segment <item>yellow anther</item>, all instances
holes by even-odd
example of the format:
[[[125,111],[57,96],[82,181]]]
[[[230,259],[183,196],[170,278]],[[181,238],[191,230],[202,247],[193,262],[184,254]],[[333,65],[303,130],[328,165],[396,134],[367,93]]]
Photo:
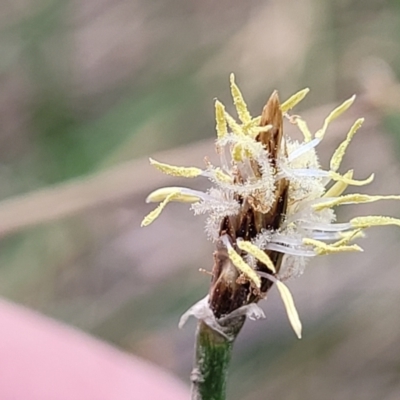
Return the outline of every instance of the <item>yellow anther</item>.
[[[375,202],[381,200],[400,200],[400,195],[378,195],[374,196],[363,194],[349,194],[327,201],[329,200],[313,205],[314,210],[319,211],[323,209],[329,208],[345,204],[355,204],[368,203]]]
[[[158,207],[149,213],[143,220],[141,224],[141,227],[147,226],[151,224],[160,214],[167,204],[171,201],[175,200],[175,198],[179,197],[180,194],[175,192],[174,194],[174,192],[170,194],[158,205]]]
[[[327,192],[322,196],[327,198],[340,196],[346,189],[348,187],[348,183],[346,183],[342,181],[337,181],[331,188],[327,190]],[[353,170],[350,170],[343,175],[343,176],[346,180],[351,179],[352,179],[353,175]]]
[[[318,138],[323,138],[330,123],[339,116],[350,107],[353,103],[356,97],[354,94],[352,97],[344,102],[339,106],[331,112],[325,120],[322,128],[316,132],[315,137]]]
[[[257,116],[252,119],[248,125],[249,126],[259,126],[261,122],[262,118],[261,116]]]
[[[329,171],[329,174],[332,179],[336,181],[340,181],[345,183],[349,185],[357,186],[361,186],[366,185],[372,182],[374,178],[374,174],[371,174],[367,179],[363,180],[354,180],[341,175],[333,171]]]
[[[247,106],[239,89],[235,82],[235,78],[233,72],[230,76],[230,80],[231,92],[235,107],[237,111],[240,121],[244,124],[250,123],[252,118],[248,110]]]
[[[219,167],[218,167],[214,169],[214,176],[217,181],[224,183],[232,183],[232,177],[222,171]]]
[[[252,137],[256,137],[259,133],[264,132],[270,131],[273,126],[274,125],[269,124],[268,125],[262,126],[260,126],[252,127],[250,131]]]
[[[260,127],[261,117],[257,117],[253,119],[248,123],[242,125],[242,130],[244,134],[249,136],[253,139],[255,139],[260,132],[263,132],[268,130],[271,129],[272,125],[262,126],[264,127]]]
[[[248,279],[254,283],[257,288],[261,288],[261,280],[260,278],[257,274],[240,256],[233,248],[228,248],[228,255],[230,259],[236,268],[245,275]]]
[[[278,289],[283,302],[291,325],[298,338],[300,339],[302,335],[302,325],[291,294],[287,286],[281,282],[277,280],[276,285]]]
[[[167,198],[171,194],[175,193],[176,195],[173,200],[179,202],[189,203],[193,203],[202,199],[197,196],[190,194],[182,194],[182,188],[178,187],[165,187],[156,190],[149,194],[146,200],[147,203],[152,202],[161,202]]]
[[[392,218],[393,217],[379,216],[365,216],[363,217],[359,217],[353,218],[350,222],[351,225],[356,228],[368,228],[373,226],[377,226],[394,225],[400,226],[400,219]]]
[[[360,117],[353,125],[348,133],[346,138],[339,146],[334,153],[331,159],[330,164],[330,169],[333,171],[337,171],[339,168],[342,161],[344,155],[349,144],[357,130],[361,127],[365,119],[361,118]]]
[[[235,162],[239,162],[243,161],[243,145],[240,143],[236,143],[233,147],[231,151],[231,154],[232,158]]]
[[[307,125],[307,124],[301,117],[297,116],[296,117],[292,119],[299,129],[303,135],[304,137],[304,142],[308,142],[312,140],[312,135]]]
[[[240,126],[230,114],[225,111],[225,119],[228,125],[232,132],[233,133],[236,135],[241,136],[245,134],[242,127]]]
[[[318,240],[308,238],[304,238],[303,240],[303,244],[313,246],[314,250],[317,255],[322,255],[338,253],[342,252],[357,251],[363,251],[361,247],[357,245],[344,245],[340,246],[334,245],[330,245]]]
[[[157,168],[158,169],[162,172],[169,175],[179,177],[193,178],[197,177],[202,174],[203,171],[199,168],[193,167],[185,167],[173,166],[168,164],[162,163],[150,158],[150,164]]]
[[[228,134],[227,126],[227,123],[225,117],[225,108],[223,104],[217,100],[215,103],[216,126],[218,140],[224,137]]]
[[[264,264],[274,273],[276,273],[276,270],[274,265],[272,261],[268,255],[262,250],[250,242],[248,241],[243,241],[243,240],[237,242],[237,246],[242,250],[253,256],[263,263]]]
[[[289,111],[293,108],[299,103],[300,103],[310,90],[309,88],[306,88],[298,92],[293,95],[280,106],[281,111],[284,113]]]
[[[341,234],[342,237],[343,238],[333,243],[332,244],[333,247],[340,247],[348,245],[348,243],[358,238],[364,237],[365,236],[361,229],[357,229],[352,231],[344,233]]]

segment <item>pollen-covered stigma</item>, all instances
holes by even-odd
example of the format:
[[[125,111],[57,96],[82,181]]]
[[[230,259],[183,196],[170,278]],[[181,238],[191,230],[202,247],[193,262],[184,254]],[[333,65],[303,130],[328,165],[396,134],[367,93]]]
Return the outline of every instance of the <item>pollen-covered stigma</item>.
[[[170,201],[190,203],[194,214],[208,214],[205,230],[209,238],[216,243],[217,250],[214,257],[213,277],[207,306],[215,321],[214,325],[239,309],[243,309],[263,298],[274,283],[282,298],[291,324],[297,336],[301,338],[301,323],[289,290],[283,281],[302,273],[307,262],[311,257],[349,251],[362,251],[362,247],[352,242],[363,236],[364,230],[372,226],[389,225],[400,225],[400,220],[385,216],[370,216],[356,217],[347,222],[337,223],[334,208],[341,205],[367,203],[382,200],[400,200],[398,195],[381,196],[356,193],[343,194],[348,186],[363,186],[373,181],[373,175],[361,180],[355,179],[352,170],[342,173],[338,172],[349,143],[363,122],[362,118],[355,121],[344,140],[333,153],[327,170],[321,169],[316,150],[323,140],[330,123],[348,109],[355,100],[355,95],[336,108],[325,118],[322,128],[312,134],[301,117],[288,114],[307,94],[309,89],[301,90],[283,103],[279,102],[277,91],[272,94],[260,116],[252,117],[232,74],[230,80],[232,97],[238,116],[238,122],[228,113],[219,101],[215,101],[216,127],[217,134],[216,150],[220,158],[220,167],[207,162],[205,169],[174,166],[150,159],[150,163],[162,172],[172,176],[189,178],[204,177],[210,180],[214,186],[203,192],[184,187],[165,187],[152,192],[146,202],[159,202],[159,206],[143,219],[142,226],[151,224]],[[298,127],[303,137],[302,143],[283,135],[283,117]],[[195,310],[190,313],[201,319],[201,314]]]

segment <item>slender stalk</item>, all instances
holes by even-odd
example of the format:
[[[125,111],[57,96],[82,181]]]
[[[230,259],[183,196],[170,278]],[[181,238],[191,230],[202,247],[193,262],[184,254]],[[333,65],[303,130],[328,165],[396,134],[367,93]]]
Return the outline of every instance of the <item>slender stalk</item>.
[[[230,360],[234,341],[244,323],[244,318],[239,318],[227,328],[230,332],[229,339],[214,330],[203,322],[199,322],[196,335],[195,361],[191,376],[192,385],[191,400],[226,400],[226,384]]]

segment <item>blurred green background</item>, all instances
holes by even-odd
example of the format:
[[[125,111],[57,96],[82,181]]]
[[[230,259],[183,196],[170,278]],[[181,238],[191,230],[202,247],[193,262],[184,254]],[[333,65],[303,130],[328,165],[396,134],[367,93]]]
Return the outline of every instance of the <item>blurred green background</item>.
[[[273,89],[278,89],[283,100],[301,88],[310,87],[312,91],[298,109],[309,118],[312,129],[319,128],[330,107],[356,93],[360,96],[344,125],[334,125],[323,146],[323,165],[357,116],[366,116],[366,127],[356,136],[343,167],[355,167],[360,178],[376,171],[376,180],[367,191],[374,193],[400,193],[400,87],[396,77],[400,75],[400,1],[392,0],[183,1],[105,0],[0,1],[0,294],[155,362],[187,382],[191,366],[195,322],[191,322],[180,332],[177,327],[179,316],[208,291],[208,277],[197,270],[212,266],[212,245],[205,240],[201,218],[194,219],[183,205],[171,205],[154,225],[140,230],[140,219],[152,208],[143,203],[148,192],[165,183],[180,184],[149,169],[146,158],[151,155],[165,162],[201,165],[204,155],[212,155],[214,130],[213,100],[216,96],[232,110],[229,94],[229,73],[233,71],[252,111],[257,115]],[[273,292],[263,305],[268,319],[257,323],[248,322],[234,349],[228,399],[261,400],[268,398],[291,399],[400,399],[400,301],[399,230],[389,228],[372,230],[363,244],[364,254],[335,256],[312,263],[301,278],[290,282],[304,325],[304,338],[298,342],[290,328],[278,296]],[[349,206],[338,213],[342,220],[356,213],[400,216],[400,205],[383,203],[356,209]]]

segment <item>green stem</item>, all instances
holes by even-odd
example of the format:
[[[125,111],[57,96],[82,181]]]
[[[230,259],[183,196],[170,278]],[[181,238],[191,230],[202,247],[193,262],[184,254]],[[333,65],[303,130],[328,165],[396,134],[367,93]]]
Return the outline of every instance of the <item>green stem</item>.
[[[233,334],[229,335],[230,339],[225,337],[211,328],[202,321],[199,322],[196,335],[196,342],[195,365],[191,374],[192,386],[192,400],[226,400],[226,383],[233,343],[242,326],[245,319],[233,330]]]

